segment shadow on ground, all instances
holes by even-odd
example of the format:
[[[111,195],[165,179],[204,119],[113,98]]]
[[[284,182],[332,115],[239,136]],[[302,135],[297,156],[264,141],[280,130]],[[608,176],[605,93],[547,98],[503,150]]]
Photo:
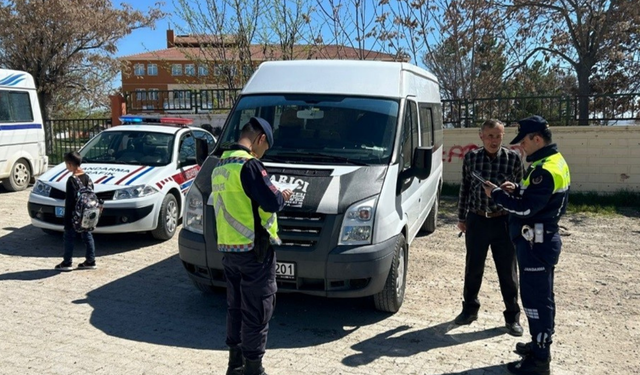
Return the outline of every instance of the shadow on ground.
[[[498,327],[480,331],[467,333],[449,334],[449,330],[459,327],[451,321],[442,323],[420,330],[407,332],[403,334],[400,332],[407,331],[412,327],[406,326],[400,326],[360,342],[352,346],[353,350],[359,352],[343,359],[343,364],[352,367],[356,367],[368,364],[381,357],[408,357],[434,349],[449,347],[474,341],[487,339],[504,334],[504,330]]]
[[[501,364],[502,365],[497,365],[468,370],[465,370],[460,372],[450,373],[445,373],[441,375],[498,375],[509,374],[508,369],[507,371],[506,366]]]
[[[73,301],[78,304],[87,303],[93,308],[90,321],[93,326],[109,335],[125,339],[154,344],[190,348],[227,350],[224,342],[226,335],[226,301],[224,293],[220,292],[209,295],[202,294],[189,281],[177,255],[175,255],[132,274],[105,285],[88,293],[86,299]],[[385,319],[389,315],[374,311],[369,299],[330,299],[292,294],[278,294],[277,305],[270,329],[268,348],[292,348],[313,346],[341,339],[360,328]]]
[[[45,257],[62,258],[63,252],[63,239],[62,232],[57,232],[53,234],[48,234],[30,224],[22,227],[4,227],[3,230],[10,232],[0,238],[0,254],[25,257]],[[127,233],[123,234],[94,234],[97,256],[110,255],[153,246],[158,244],[158,240],[154,240],[151,236],[145,233]],[[79,236],[76,239],[74,250],[74,257],[84,257],[85,253],[85,247]]]

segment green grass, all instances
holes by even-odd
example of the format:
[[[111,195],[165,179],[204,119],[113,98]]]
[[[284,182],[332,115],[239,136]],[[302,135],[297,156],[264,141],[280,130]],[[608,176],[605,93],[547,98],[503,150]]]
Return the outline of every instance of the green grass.
[[[640,209],[640,193],[622,190],[610,194],[606,194],[594,192],[571,192],[569,198],[569,205],[567,208],[568,212],[575,213],[593,213],[609,215],[615,214],[636,215]],[[442,196],[457,197],[459,192],[459,184],[444,183],[442,189]]]

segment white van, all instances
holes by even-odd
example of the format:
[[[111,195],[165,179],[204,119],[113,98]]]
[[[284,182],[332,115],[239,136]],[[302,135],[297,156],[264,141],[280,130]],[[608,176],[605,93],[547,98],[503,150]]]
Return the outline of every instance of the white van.
[[[33,76],[25,72],[5,69],[0,69],[0,178],[6,190],[15,191],[26,189],[33,178],[45,172],[48,166],[48,159],[46,152],[44,127]]]
[[[293,195],[278,217],[281,245],[277,247],[277,281],[280,292],[295,292],[328,297],[353,297],[374,296],[376,309],[395,313],[403,302],[410,245],[420,230],[435,231],[439,194],[442,183],[442,116],[438,82],[433,75],[411,64],[367,61],[314,61],[264,62],[248,82],[227,119],[219,141],[203,165],[187,197],[184,225],[179,236],[179,255],[189,275],[199,289],[206,291],[225,284],[221,254],[217,249],[213,207],[210,200],[212,171],[222,153],[237,140],[241,128],[251,116],[265,117],[274,127],[274,144],[262,159],[276,186],[293,188]]]

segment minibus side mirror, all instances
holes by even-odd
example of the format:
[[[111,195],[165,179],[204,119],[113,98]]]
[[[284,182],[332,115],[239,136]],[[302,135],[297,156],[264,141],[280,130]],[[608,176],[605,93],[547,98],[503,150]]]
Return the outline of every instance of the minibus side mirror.
[[[416,147],[414,150],[413,160],[410,168],[400,172],[398,179],[396,190],[396,194],[399,195],[411,185],[412,178],[416,177],[421,180],[427,179],[431,172],[432,160],[433,152],[432,154],[433,147]]]
[[[198,166],[202,166],[204,162],[208,156],[209,153],[207,140],[204,138],[195,138],[196,158],[196,162]]]
[[[411,175],[416,177],[421,180],[427,179],[431,173],[433,150],[433,146],[428,147],[416,147],[414,151],[414,156],[411,168]]]

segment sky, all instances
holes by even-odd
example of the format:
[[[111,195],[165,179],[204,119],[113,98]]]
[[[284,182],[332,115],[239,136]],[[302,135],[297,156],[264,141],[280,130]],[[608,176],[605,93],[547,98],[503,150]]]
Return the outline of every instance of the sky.
[[[170,25],[174,25],[171,14],[156,23],[155,29],[146,28],[135,30],[130,34],[118,43],[118,51],[116,55],[118,57],[158,50],[166,48],[166,31]],[[135,9],[147,12],[150,7],[153,7],[158,0],[126,0],[122,1],[129,4]],[[173,0],[166,0],[164,5],[160,7],[165,13],[174,13]],[[114,8],[121,2],[117,0],[113,0]]]

